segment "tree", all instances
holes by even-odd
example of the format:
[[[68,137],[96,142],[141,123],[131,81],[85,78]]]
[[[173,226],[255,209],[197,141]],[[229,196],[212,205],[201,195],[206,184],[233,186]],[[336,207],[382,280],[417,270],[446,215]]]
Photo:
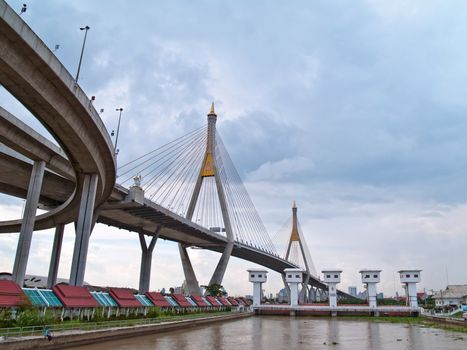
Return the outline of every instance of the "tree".
[[[224,296],[228,294],[227,293],[222,285],[216,283],[208,286],[204,285],[200,287],[206,288],[205,289],[207,294],[214,297]]]

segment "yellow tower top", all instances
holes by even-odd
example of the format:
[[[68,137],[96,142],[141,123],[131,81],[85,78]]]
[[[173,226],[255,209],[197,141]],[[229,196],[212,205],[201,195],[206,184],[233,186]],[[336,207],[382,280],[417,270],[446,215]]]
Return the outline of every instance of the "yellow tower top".
[[[293,205],[293,209],[292,207],[293,212],[292,225],[292,230],[291,234],[290,241],[300,241],[298,229],[297,208],[295,200],[294,199]]]
[[[212,102],[210,112],[209,111],[208,116],[211,115],[216,115],[214,106],[214,102]]]

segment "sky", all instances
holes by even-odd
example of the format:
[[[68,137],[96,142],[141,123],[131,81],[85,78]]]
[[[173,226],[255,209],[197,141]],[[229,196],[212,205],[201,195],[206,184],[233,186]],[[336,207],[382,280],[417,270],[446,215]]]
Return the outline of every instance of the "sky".
[[[414,0],[302,1],[137,1],[89,1],[30,0],[23,18],[51,49],[60,44],[55,54],[74,76],[84,36],[79,27],[90,25],[79,82],[87,95],[97,97],[94,103],[109,131],[117,128],[118,114],[114,109],[123,107],[118,160],[121,164],[203,125],[212,100],[216,104],[218,130],[271,237],[276,237],[291,214],[292,201],[297,201],[299,219],[317,270],[336,268],[343,269],[341,289],[353,286],[363,290],[358,271],[363,268],[380,268],[383,274],[378,289],[388,295],[402,291],[396,271],[407,268],[423,269],[419,289],[438,290],[448,284],[466,284],[465,257],[467,242],[467,2],[461,1]],[[140,252],[137,234],[97,224],[92,235],[85,280],[92,284],[138,287]],[[183,274],[175,242],[158,241],[152,263],[151,290],[181,285]],[[53,230],[35,232],[27,273],[47,275]],[[223,283],[230,294],[252,294],[245,269],[258,266],[232,257]],[[189,249],[200,284],[207,283],[220,255],[209,251]],[[5,89],[0,91],[0,105],[46,135],[46,131]],[[18,233],[0,236],[0,271],[12,271]],[[72,226],[67,225],[59,276],[69,277],[74,236]],[[0,194],[0,214],[6,219],[20,217],[24,201]],[[283,286],[278,274],[270,271],[266,293],[275,293]],[[19,11],[24,1],[8,0],[8,4]]]

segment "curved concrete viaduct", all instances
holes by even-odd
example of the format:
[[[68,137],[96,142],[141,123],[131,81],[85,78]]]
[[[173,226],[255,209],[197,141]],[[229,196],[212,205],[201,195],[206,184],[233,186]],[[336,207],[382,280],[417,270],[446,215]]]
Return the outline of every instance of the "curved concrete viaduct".
[[[23,219],[0,223],[2,229],[20,233],[17,252],[13,269],[13,280],[23,284],[33,231],[47,228],[56,227],[57,236],[63,235],[63,225],[76,220],[76,236],[70,284],[83,284],[89,236],[95,221],[95,207],[105,202],[110,195],[115,184],[116,172],[116,164],[111,140],[98,114],[85,94],[76,83],[71,75],[42,41],[12,9],[2,0],[0,4],[0,83],[28,109],[45,127],[56,140],[64,151],[74,173],[70,177],[75,179],[75,190],[64,203],[44,214],[35,217],[45,172],[46,155],[29,154],[33,161]],[[52,167],[56,164],[50,159],[48,162]]]
[[[111,140],[98,114],[83,91],[75,82],[71,75],[41,40],[3,0],[0,4],[0,83],[26,107],[46,128],[55,138],[65,152],[77,179],[75,192],[62,206],[36,218],[34,228],[37,230],[54,227],[58,224],[71,222],[77,217],[85,175],[90,174],[97,174],[97,187],[95,204],[100,205],[109,197],[115,182],[116,167]],[[4,230],[7,226],[13,232],[19,232],[22,220],[0,223]]]

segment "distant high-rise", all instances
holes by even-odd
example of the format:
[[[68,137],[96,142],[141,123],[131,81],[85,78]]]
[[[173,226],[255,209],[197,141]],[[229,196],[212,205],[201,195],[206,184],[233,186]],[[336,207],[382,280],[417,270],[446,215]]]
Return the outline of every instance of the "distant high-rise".
[[[277,298],[279,303],[288,302],[289,298],[288,292],[287,288],[284,288],[280,290],[278,294],[277,292]]]
[[[357,293],[357,298],[359,298],[363,300],[367,299],[367,292],[365,289],[364,291]]]
[[[349,294],[354,297],[357,297],[357,287],[353,286],[349,286],[348,289],[348,294]]]

